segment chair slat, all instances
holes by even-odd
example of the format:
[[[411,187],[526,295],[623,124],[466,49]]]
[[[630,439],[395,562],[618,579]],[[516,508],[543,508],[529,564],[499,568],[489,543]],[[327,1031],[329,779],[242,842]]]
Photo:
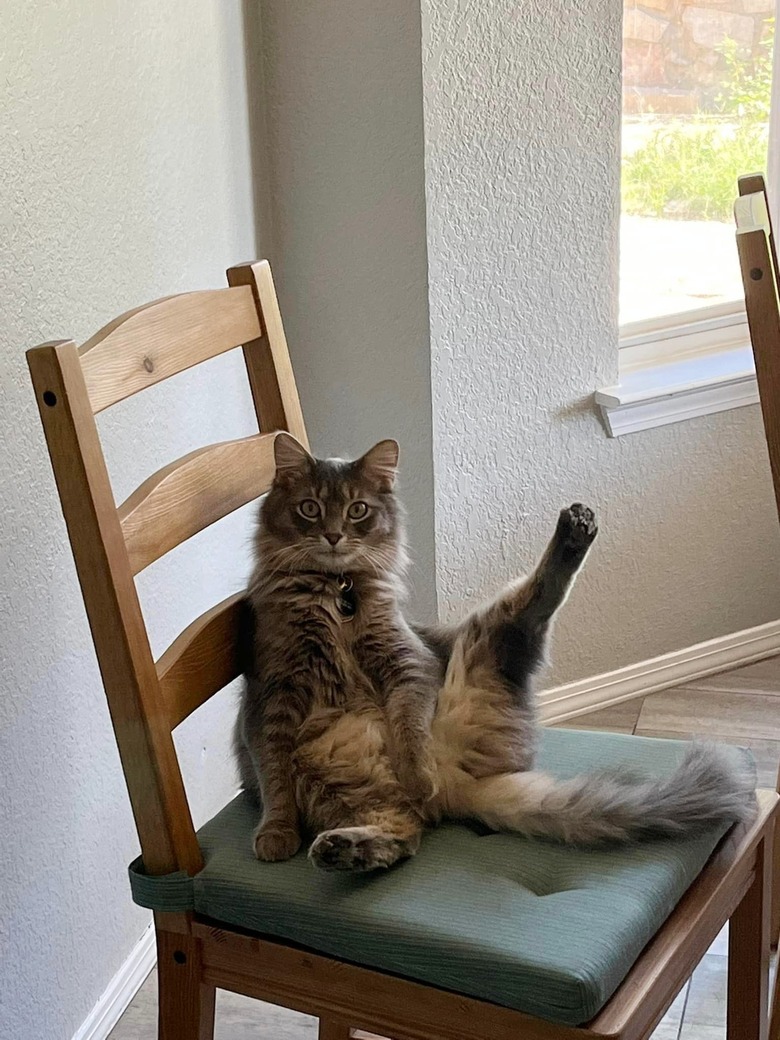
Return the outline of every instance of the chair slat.
[[[132,310],[112,321],[79,348],[82,368],[93,412],[98,412],[156,383],[210,358],[260,337],[260,324],[251,287],[242,287],[201,291],[169,297]]]
[[[121,315],[79,348],[72,342],[49,343],[28,352],[28,361],[85,600],[148,874],[164,874],[181,869],[193,875],[202,868],[201,856],[170,731],[199,705],[240,673],[242,621],[247,615],[235,596],[191,624],[155,665],[132,576],[177,544],[269,489],[274,472],[272,439],[278,429],[289,430],[306,444],[306,435],[270,272],[265,262],[231,269],[231,287],[170,297]],[[201,449],[155,473],[117,510],[95,422],[94,413],[201,362],[240,345],[244,349],[254,405],[264,424],[259,435]],[[190,930],[187,914],[157,914],[157,927],[179,934]]]
[[[771,214],[763,175],[759,174],[742,175],[738,180],[738,188],[739,196],[762,193],[768,230],[769,246],[776,278],[778,270],[778,261]]]
[[[737,229],[737,244],[745,293],[748,322],[755,363],[759,395],[777,506],[780,514],[780,304],[769,235],[769,224],[761,228],[750,230],[751,224]]]
[[[735,206],[737,226],[737,241],[751,341],[754,355],[758,388],[777,509],[780,516],[780,302],[778,298],[778,261],[770,211],[763,175],[749,175],[738,178],[739,198]],[[780,840],[775,840],[773,851],[773,874],[770,930],[771,940],[776,941],[780,932]],[[770,1035],[774,1040],[780,1040],[780,972],[775,978]],[[780,793],[780,768],[776,787]]]
[[[224,442],[199,449],[159,470],[145,481],[118,509],[132,569],[135,574],[187,539],[233,511],[265,493],[270,487],[274,475],[273,442],[276,434],[256,434],[247,438]]]
[[[248,287],[253,294],[258,312],[262,314],[263,326],[261,336],[255,341],[242,344],[259,427],[262,431],[287,430],[308,448],[308,441],[270,266],[266,260],[255,263],[240,265],[229,269],[227,274],[230,285]]]
[[[226,599],[193,621],[176,639],[157,662],[157,671],[163,700],[166,705],[171,729],[177,726],[214,694],[226,686],[242,673],[239,646],[239,640],[244,610],[245,593],[238,593]]]

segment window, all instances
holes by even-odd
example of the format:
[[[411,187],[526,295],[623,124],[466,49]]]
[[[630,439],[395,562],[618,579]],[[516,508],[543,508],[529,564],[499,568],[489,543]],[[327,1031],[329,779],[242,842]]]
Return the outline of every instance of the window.
[[[732,403],[720,393],[720,407],[750,403],[756,392],[744,393],[746,381],[754,379],[734,235],[733,204],[739,174],[767,171],[773,58],[775,0],[624,0],[623,53],[622,194],[620,237],[620,385],[596,395],[601,405],[639,404],[688,386],[701,393],[714,371],[720,385],[733,374],[741,389]],[[649,422],[640,421],[636,429],[688,416],[684,414]],[[699,396],[692,414],[712,411]],[[703,360],[715,353],[714,368]],[[658,364],[672,367],[659,373]]]
[[[737,175],[765,170],[767,163],[775,0],[643,0],[626,0],[624,9],[622,179],[620,324],[684,314],[729,303],[735,309],[743,293],[734,241],[732,208]]]

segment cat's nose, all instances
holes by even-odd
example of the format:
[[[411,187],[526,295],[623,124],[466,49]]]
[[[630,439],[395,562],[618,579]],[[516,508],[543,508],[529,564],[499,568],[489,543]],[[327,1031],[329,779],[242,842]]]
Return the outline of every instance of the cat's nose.
[[[339,532],[326,532],[324,536],[331,546],[335,546],[343,537],[343,534]]]

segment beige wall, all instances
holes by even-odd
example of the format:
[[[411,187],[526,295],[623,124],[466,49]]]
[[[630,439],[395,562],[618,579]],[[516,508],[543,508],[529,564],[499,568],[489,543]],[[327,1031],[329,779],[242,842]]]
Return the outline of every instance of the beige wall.
[[[401,444],[402,481],[414,567],[412,609],[417,616],[432,616],[435,612],[429,320],[427,299],[419,4],[412,0],[384,4],[355,0],[263,0],[262,26],[270,195],[274,224],[274,269],[313,451],[328,455],[359,455],[380,438],[394,436]]]
[[[15,1040],[70,1040],[140,936],[150,916],[131,902],[125,867],[139,849],[23,352],[47,338],[86,338],[111,317],[141,302],[186,289],[224,285],[224,268],[256,254],[241,6],[214,0],[98,4],[73,0],[66,4],[8,4],[0,15],[0,287],[0,444],[1,553],[0,558],[0,812],[4,849],[0,862],[0,1036]],[[203,443],[252,432],[252,415],[239,358],[224,358],[162,385],[108,412],[100,421],[119,498],[154,468]],[[248,518],[240,515],[208,531],[143,574],[139,585],[154,647],[159,651],[194,615],[242,585],[247,569]],[[236,785],[226,743],[232,707],[229,693],[183,726],[178,738],[196,814],[201,819],[224,802]]]

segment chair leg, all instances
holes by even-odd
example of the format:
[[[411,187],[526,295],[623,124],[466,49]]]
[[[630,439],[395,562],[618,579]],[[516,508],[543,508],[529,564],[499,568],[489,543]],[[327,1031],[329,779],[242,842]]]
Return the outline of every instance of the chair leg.
[[[728,960],[727,1040],[768,1040],[769,927],[772,869],[771,852],[765,837],[757,847],[754,880],[730,920]]]
[[[345,1020],[335,1017],[321,1017],[319,1020],[319,1040],[350,1040],[351,1034],[351,1028]]]
[[[774,985],[774,991],[771,1006],[770,1015],[769,1040],[780,1040],[780,970],[776,970]]]
[[[157,930],[159,1000],[158,1015],[158,1040],[213,1040],[215,1013],[215,989],[201,980],[199,943],[188,935]]]
[[[772,947],[780,945],[780,826],[776,822],[774,826],[773,857],[773,871],[771,898],[771,915],[770,938]]]
[[[780,827],[776,821],[773,830],[773,860],[771,890],[771,916],[770,945],[780,945],[778,941],[780,930]],[[769,1040],[780,1040],[780,961],[775,969],[773,993],[770,1005],[770,1015]]]

